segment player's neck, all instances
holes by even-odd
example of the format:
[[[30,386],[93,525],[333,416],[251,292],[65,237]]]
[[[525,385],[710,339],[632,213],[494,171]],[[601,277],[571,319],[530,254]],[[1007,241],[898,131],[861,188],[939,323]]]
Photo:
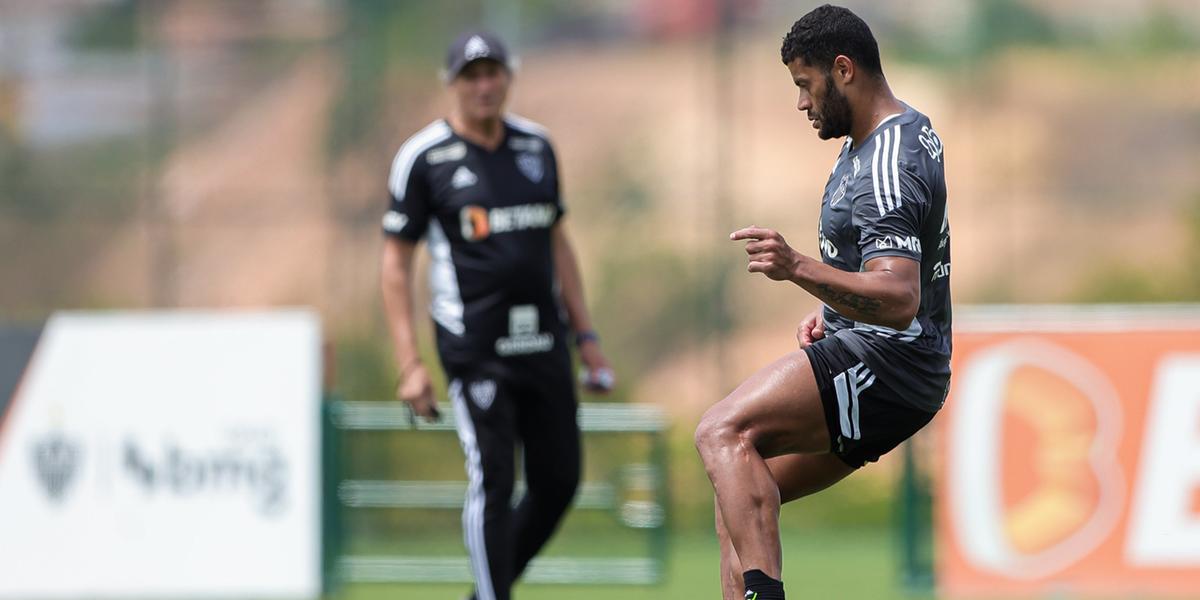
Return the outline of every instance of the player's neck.
[[[854,116],[851,136],[856,146],[865,139],[887,118],[904,112],[906,106],[897,99],[891,91],[886,81],[881,81],[877,89],[863,99],[859,106],[853,107]]]
[[[456,110],[451,112],[448,118],[449,125],[456,134],[469,141],[490,151],[494,151],[503,141],[504,133],[503,119],[499,117],[480,119],[469,119]]]

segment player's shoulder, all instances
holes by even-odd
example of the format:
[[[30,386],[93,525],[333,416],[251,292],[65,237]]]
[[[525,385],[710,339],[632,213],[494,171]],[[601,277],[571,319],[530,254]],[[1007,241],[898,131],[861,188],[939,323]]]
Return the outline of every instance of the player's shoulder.
[[[853,153],[851,167],[854,180],[854,196],[862,199],[864,207],[874,207],[882,215],[908,203],[930,200],[933,189],[937,189],[943,176],[940,160],[940,139],[936,143],[936,152],[932,141],[937,139],[927,116],[906,105],[905,111],[883,120],[860,149]]]
[[[855,174],[871,188],[877,179],[902,177],[909,175],[921,179],[941,177],[942,144],[928,116],[906,105],[906,110],[883,121],[872,133],[858,154],[862,169],[855,167]]]
[[[537,146],[537,148],[525,147],[515,149],[531,151],[539,150],[543,147],[551,147],[552,145],[548,129],[539,123],[514,113],[507,113],[504,117],[504,122],[512,131],[515,135],[510,140],[510,144]]]
[[[934,129],[931,118],[909,106],[906,111],[896,124],[894,130],[898,140],[899,154],[899,161],[911,168],[927,168],[931,166],[941,166],[943,149],[941,140]]]

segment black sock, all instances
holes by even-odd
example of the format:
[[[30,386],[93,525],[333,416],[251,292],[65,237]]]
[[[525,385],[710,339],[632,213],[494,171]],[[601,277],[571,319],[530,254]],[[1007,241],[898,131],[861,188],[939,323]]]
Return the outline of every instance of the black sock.
[[[746,592],[745,599],[750,600],[785,600],[783,582],[770,577],[758,569],[743,572],[743,578]]]

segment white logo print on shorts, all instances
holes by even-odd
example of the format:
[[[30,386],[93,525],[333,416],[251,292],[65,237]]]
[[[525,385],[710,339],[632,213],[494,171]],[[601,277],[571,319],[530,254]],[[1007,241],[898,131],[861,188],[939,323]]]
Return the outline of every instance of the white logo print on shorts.
[[[494,380],[483,380],[470,383],[468,387],[470,396],[475,404],[482,410],[487,411],[493,403],[496,395],[497,385]]]

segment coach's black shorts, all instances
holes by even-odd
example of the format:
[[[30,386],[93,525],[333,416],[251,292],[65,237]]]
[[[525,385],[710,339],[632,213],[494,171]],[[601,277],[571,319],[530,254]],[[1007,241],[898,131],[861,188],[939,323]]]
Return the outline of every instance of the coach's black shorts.
[[[821,395],[825,418],[831,441],[831,451],[849,465],[858,468],[890,451],[930,422],[936,413],[916,408],[900,400],[905,390],[896,389],[895,378],[876,372],[877,364],[874,369],[848,349],[845,343],[836,336],[831,335],[812,344],[804,349],[810,361]]]

